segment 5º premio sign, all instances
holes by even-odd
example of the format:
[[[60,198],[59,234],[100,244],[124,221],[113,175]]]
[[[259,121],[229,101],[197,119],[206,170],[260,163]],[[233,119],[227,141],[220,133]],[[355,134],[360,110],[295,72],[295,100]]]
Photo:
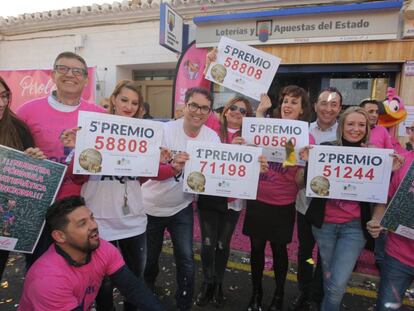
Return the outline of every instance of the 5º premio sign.
[[[153,121],[124,117],[101,113],[87,112],[80,111],[78,119],[78,126],[81,127],[77,134],[75,153],[74,170],[74,174],[99,175],[134,176],[147,176],[145,177],[157,176],[160,156],[160,149],[162,137],[162,123]]]

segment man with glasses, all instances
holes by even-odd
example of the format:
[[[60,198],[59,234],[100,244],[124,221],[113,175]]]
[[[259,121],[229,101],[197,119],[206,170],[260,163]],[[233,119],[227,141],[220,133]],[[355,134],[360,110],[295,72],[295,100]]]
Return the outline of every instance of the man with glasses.
[[[192,203],[194,199],[193,195],[183,192],[184,173],[178,170],[173,177],[162,180],[150,180],[142,185],[143,202],[148,217],[147,232],[147,259],[144,277],[148,286],[154,289],[156,280],[159,270],[159,258],[162,247],[165,228],[169,231],[172,240],[177,269],[177,286],[176,299],[178,310],[191,310],[194,286],[193,229],[193,212]],[[190,156],[185,152],[187,141],[192,140],[221,143],[218,135],[212,130],[204,125],[211,111],[213,100],[209,91],[202,88],[190,88],[185,95],[185,105],[183,111],[183,118],[166,123],[164,128],[163,141],[163,146],[169,149],[175,155],[174,161],[185,162]]]
[[[17,111],[17,115],[27,124],[34,138],[36,144],[45,154],[49,160],[61,163],[65,163],[71,149],[65,148],[60,140],[60,136],[63,131],[69,128],[73,128],[77,126],[78,115],[79,111],[105,112],[103,108],[95,104],[86,102],[81,96],[83,90],[88,82],[87,66],[85,60],[80,56],[71,52],[63,52],[55,59],[51,76],[52,80],[56,85],[56,90],[51,93],[48,97],[39,98],[26,103]],[[69,177],[65,176],[60,190],[58,194],[58,198],[74,195],[79,195],[81,186],[77,184]],[[28,267],[45,251],[52,241],[48,234],[44,231],[34,252],[31,260],[27,262]]]
[[[297,212],[297,224],[299,248],[298,251],[298,273],[297,275],[300,294],[292,300],[288,308],[289,311],[304,310],[318,310],[323,297],[323,284],[321,264],[319,254],[317,265],[315,269],[312,257],[315,241],[312,232],[312,226],[308,221],[305,216],[308,205],[304,188],[298,192],[296,204]],[[317,117],[316,121],[310,124],[310,133],[314,137],[316,144],[320,144],[324,142],[335,141],[338,124],[337,119],[342,107],[342,95],[339,90],[333,87],[329,87],[320,91],[317,101],[314,106]]]

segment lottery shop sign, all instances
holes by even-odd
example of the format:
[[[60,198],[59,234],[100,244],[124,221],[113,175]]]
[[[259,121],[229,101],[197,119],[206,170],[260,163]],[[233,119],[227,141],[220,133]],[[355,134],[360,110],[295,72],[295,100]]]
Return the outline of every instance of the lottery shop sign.
[[[262,154],[262,148],[227,144],[201,142],[195,141],[188,141],[187,146],[187,151],[190,156],[190,160],[186,162],[185,169],[184,185],[183,188],[184,192],[245,199],[256,199],[260,170],[259,156]]]
[[[132,118],[100,113],[79,111],[78,126],[82,128],[78,132],[76,142],[74,166],[74,174],[100,175],[133,176],[157,176],[160,157],[160,149],[162,138],[162,124],[159,122]]]
[[[315,197],[381,203],[386,203],[392,167],[392,157],[390,156],[394,151],[389,149],[353,147],[331,146],[322,146],[318,145],[310,149],[306,190],[306,197]]]
[[[281,59],[226,37],[221,37],[218,47],[218,53],[216,62],[211,63],[206,74],[206,79],[257,100],[260,100],[260,94],[267,93],[272,81],[279,66]]]
[[[306,163],[300,160],[299,155],[300,149],[309,145],[309,131],[307,122],[301,121],[267,118],[255,118],[243,117],[242,136],[246,141],[247,144],[263,147],[263,153],[269,162],[274,162],[283,163],[289,156],[290,152],[294,152],[296,161],[299,165],[303,165]],[[286,143],[290,142],[294,150],[290,150]]]

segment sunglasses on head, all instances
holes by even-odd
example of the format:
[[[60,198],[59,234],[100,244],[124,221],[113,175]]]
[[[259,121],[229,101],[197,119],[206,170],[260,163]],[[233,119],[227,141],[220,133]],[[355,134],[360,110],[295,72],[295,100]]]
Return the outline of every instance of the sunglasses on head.
[[[246,115],[247,111],[246,109],[238,106],[234,104],[232,104],[231,106],[230,104],[229,110],[231,111],[235,111],[239,110],[241,114]]]

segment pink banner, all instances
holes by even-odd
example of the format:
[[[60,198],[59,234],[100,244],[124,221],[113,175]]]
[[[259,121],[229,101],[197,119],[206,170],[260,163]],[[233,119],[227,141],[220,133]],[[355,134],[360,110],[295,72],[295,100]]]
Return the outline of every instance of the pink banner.
[[[51,78],[51,70],[0,70],[0,75],[6,82],[11,89],[12,93],[12,99],[11,108],[14,112],[20,106],[26,102],[35,98],[47,96],[51,91],[55,89],[55,85]],[[89,81],[82,94],[82,97],[89,102],[94,102],[95,68],[91,67],[88,70]]]
[[[205,68],[205,60],[208,50],[205,48],[196,48],[195,41],[190,44],[186,51],[182,55],[177,66],[177,73],[174,85],[174,109],[184,105],[184,101],[185,93],[189,88],[196,87],[202,87],[210,89],[210,81],[204,79],[203,73]]]

